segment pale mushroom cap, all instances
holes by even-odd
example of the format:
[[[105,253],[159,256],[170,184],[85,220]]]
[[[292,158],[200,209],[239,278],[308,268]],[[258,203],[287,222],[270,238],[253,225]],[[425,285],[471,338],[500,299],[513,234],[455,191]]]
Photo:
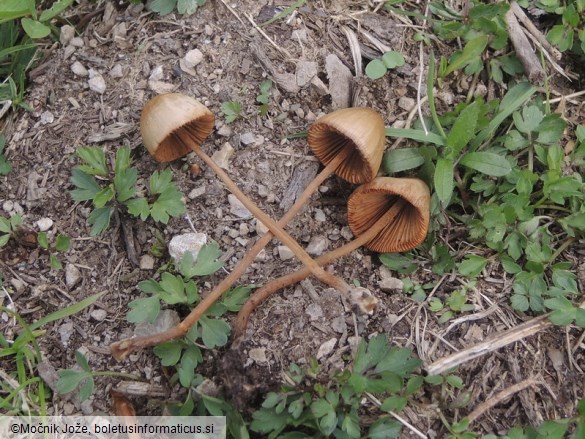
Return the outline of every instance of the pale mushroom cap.
[[[326,165],[341,151],[345,148],[352,148],[354,152],[334,171],[337,175],[353,184],[365,183],[374,179],[378,172],[384,151],[385,133],[384,121],[378,112],[370,108],[362,107],[353,107],[335,111],[317,119],[310,128],[308,134],[308,143],[314,154]]]
[[[191,97],[177,93],[170,93],[156,96],[146,103],[141,115],[140,128],[144,144],[152,156],[158,161],[165,162],[178,158],[190,152],[192,147],[199,147],[212,130],[214,126],[214,115],[207,107]],[[178,132],[190,139],[192,145],[187,145],[177,139]]]
[[[364,246],[379,253],[390,252],[403,252],[414,248],[424,241],[428,231],[430,216],[430,190],[424,182],[415,178],[402,178],[378,177],[369,183],[362,185],[351,194],[348,203],[348,224],[355,236],[359,236],[371,227],[380,218],[401,198],[407,202],[404,206],[386,227]]]

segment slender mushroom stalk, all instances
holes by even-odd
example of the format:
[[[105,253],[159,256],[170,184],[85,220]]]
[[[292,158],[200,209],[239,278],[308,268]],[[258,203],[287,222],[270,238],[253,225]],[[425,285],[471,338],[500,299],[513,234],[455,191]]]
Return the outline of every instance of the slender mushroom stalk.
[[[384,126],[382,118],[373,110],[366,108],[340,110],[321,118],[310,129],[309,140],[315,152],[327,165],[298,198],[293,206],[277,224],[283,228],[295,215],[326,178],[336,171],[354,183],[368,181],[375,177],[381,162],[384,140]],[[228,187],[256,217],[272,230],[270,220],[235,186],[227,176],[199,147],[212,130],[214,122],[213,114],[204,106],[195,100],[178,93],[156,97],[146,105],[141,120],[141,129],[147,149],[158,161],[168,161],[180,157],[192,149],[216,172]],[[112,352],[117,359],[125,358],[130,352],[176,338],[185,334],[217,299],[233,285],[273,236],[267,232],[250,250],[234,270],[178,325],[165,332],[146,337],[123,340],[111,345]],[[344,293],[349,294],[350,288],[344,281],[325,272],[305,253],[305,257],[299,257],[311,272],[326,275],[325,279],[317,277]],[[165,136],[158,128],[174,112],[181,112],[179,116],[169,121]],[[296,242],[292,241],[292,247],[284,241],[294,251]],[[295,252],[298,256],[303,254]]]
[[[351,228],[357,238],[343,246],[317,258],[316,262],[321,265],[330,263],[350,253],[363,245],[378,252],[403,252],[418,246],[426,237],[430,219],[430,191],[423,181],[412,178],[401,179],[386,177],[381,177],[358,188],[351,196],[348,203],[348,220]],[[256,307],[277,291],[290,285],[299,282],[310,275],[310,271],[305,267],[295,272],[273,280],[254,292],[238,313],[234,326],[234,340],[244,335],[250,316]]]

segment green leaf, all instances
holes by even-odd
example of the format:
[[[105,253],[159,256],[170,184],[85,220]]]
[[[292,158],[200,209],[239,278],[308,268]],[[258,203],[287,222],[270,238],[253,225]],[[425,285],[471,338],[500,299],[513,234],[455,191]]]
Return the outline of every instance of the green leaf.
[[[162,366],[171,366],[176,365],[179,361],[181,356],[182,350],[182,345],[178,342],[167,342],[158,345],[154,347],[153,352],[160,358]]]
[[[365,71],[366,74],[370,79],[375,80],[380,78],[384,76],[387,70],[387,67],[381,59],[374,59],[369,62],[366,66]]]
[[[449,159],[439,158],[436,165],[434,177],[434,184],[437,195],[444,206],[448,205],[451,198],[454,187],[453,161]]]
[[[86,357],[79,351],[75,351],[75,355],[76,361],[83,370],[87,372],[91,373],[91,368]]]
[[[198,1],[196,0],[178,0],[177,3],[177,9],[178,13],[187,16],[194,14],[197,11],[198,7]]]
[[[159,291],[159,297],[168,304],[171,305],[179,303],[186,303],[187,299],[185,293],[184,283],[182,277],[173,275],[171,273],[165,272],[161,276],[161,280],[159,284],[163,291]]]
[[[93,200],[94,204],[97,209],[102,208],[112,200],[115,194],[113,186],[110,184],[98,192],[95,196]]]
[[[157,13],[162,16],[166,15],[172,12],[175,8],[177,4],[177,0],[154,0],[149,3],[149,7],[152,11]]]
[[[41,327],[46,324],[54,321],[63,319],[77,313],[93,304],[105,294],[105,292],[101,292],[88,297],[74,304],[58,310],[48,315],[43,317],[28,327],[33,331]]]
[[[230,326],[224,321],[220,319],[210,319],[206,317],[202,317],[199,321],[202,329],[201,337],[205,346],[211,349],[212,348],[224,346],[228,340],[228,335],[230,331]]]
[[[460,69],[471,63],[479,58],[487,46],[489,39],[489,35],[480,35],[468,42],[462,51],[457,53],[452,57],[449,65],[442,75],[444,78],[456,70]]]
[[[387,267],[401,274],[409,274],[417,270],[417,264],[413,262],[412,257],[405,255],[398,254],[392,253],[386,253],[384,254],[380,254],[379,257],[380,261]]]
[[[65,235],[59,234],[56,239],[55,248],[57,251],[62,252],[67,252],[70,248],[71,239],[70,237]]]
[[[379,373],[384,372],[392,372],[400,376],[403,376],[408,373],[411,373],[422,364],[421,360],[412,356],[412,351],[406,348],[401,348],[393,347],[378,364],[374,370]]]
[[[385,128],[385,136],[390,137],[402,138],[406,138],[420,142],[427,143],[432,143],[438,146],[444,146],[445,142],[443,138],[436,134],[431,132],[425,133],[424,131],[415,129],[393,128]]]
[[[163,291],[162,287],[160,286],[158,282],[152,279],[150,279],[139,282],[137,286],[140,290],[146,293],[157,294]]]
[[[128,213],[136,217],[140,217],[142,221],[146,220],[150,214],[150,210],[148,205],[148,201],[143,197],[135,198],[130,200],[124,203],[128,209]]]
[[[130,168],[118,171],[115,175],[114,180],[114,185],[116,192],[116,198],[119,202],[123,203],[125,202],[135,195],[136,189],[135,185],[138,177],[138,173],[136,168]]]
[[[448,375],[446,379],[447,383],[456,388],[459,389],[463,388],[464,384],[462,379],[458,376],[454,375]]]
[[[447,158],[456,159],[461,152],[473,137],[474,137],[478,120],[480,113],[480,104],[476,101],[471,104],[466,106],[461,112],[455,121],[447,137],[446,142],[449,148]]]
[[[519,112],[514,112],[513,117],[516,128],[520,131],[526,134],[530,134],[538,129],[539,125],[544,118],[544,114],[537,105],[530,105],[532,106],[527,106],[522,109],[522,113],[521,117]]]
[[[380,405],[380,410],[385,411],[392,411],[397,412],[403,409],[407,404],[407,398],[402,396],[390,396],[384,400],[381,406]]]
[[[115,163],[115,175],[129,168],[131,163],[130,156],[130,146],[120,147],[116,152]]]
[[[401,428],[401,424],[388,418],[382,418],[374,422],[369,428],[367,438],[370,439],[394,439],[400,437]]]
[[[44,22],[48,21],[54,18],[60,14],[73,4],[73,0],[59,0],[54,2],[51,7],[43,11],[39,17],[39,21]]]
[[[100,234],[104,231],[109,227],[111,217],[113,213],[113,208],[108,206],[109,207],[104,207],[93,210],[89,216],[88,221],[92,226],[90,234],[92,236],[96,236]]]
[[[524,295],[517,294],[513,294],[511,297],[511,304],[513,309],[524,312],[528,310],[529,308],[529,304],[528,297]]]
[[[251,286],[238,286],[225,294],[222,300],[223,305],[225,305],[227,310],[231,312],[238,312],[249,297],[251,290],[255,287]]]
[[[382,57],[382,61],[387,68],[390,69],[403,66],[405,64],[405,60],[403,56],[400,52],[394,51],[391,51],[384,53]]]
[[[62,264],[58,258],[54,255],[52,254],[49,255],[49,260],[50,268],[53,270],[59,270],[63,268],[62,265]]]
[[[37,241],[40,246],[44,249],[48,249],[49,246],[47,234],[46,232],[39,232],[37,235]]]
[[[80,402],[82,402],[88,399],[91,395],[93,393],[95,384],[92,376],[90,375],[86,381],[82,383],[79,393],[79,398]]]
[[[545,144],[555,144],[561,140],[564,130],[566,127],[566,122],[559,113],[555,113],[544,116],[544,118],[537,128],[538,133],[537,142]]]
[[[384,169],[388,174],[392,174],[416,168],[424,163],[424,158],[421,154],[418,148],[405,148],[401,149],[397,149],[389,151],[384,154]]]
[[[170,169],[166,169],[160,172],[156,170],[151,176],[149,180],[149,185],[151,195],[160,194],[165,191],[168,187],[173,186],[172,179],[172,174]]]
[[[239,115],[241,111],[241,104],[236,101],[229,101],[223,103],[221,107],[223,112],[226,117],[226,123],[230,123],[234,121]]]
[[[43,38],[49,35],[51,31],[49,27],[38,21],[36,21],[26,17],[21,19],[21,24],[23,28],[27,34],[30,38],[35,39]]]
[[[153,323],[156,319],[160,311],[160,300],[158,296],[155,295],[150,297],[136,299],[128,303],[130,310],[127,315],[127,321],[136,324],[146,322]]]
[[[501,177],[507,175],[512,169],[512,168],[508,160],[500,155],[494,153],[481,151],[483,152],[471,152],[464,155],[461,159],[460,164],[467,167],[490,176],[497,177]]]
[[[460,263],[459,268],[459,272],[464,276],[473,278],[478,276],[485,267],[488,261],[486,258],[480,256],[474,255],[469,255]]]
[[[190,271],[190,277],[195,276],[204,276],[215,273],[218,270],[223,266],[223,262],[219,260],[221,253],[217,242],[214,241],[204,246],[203,246],[199,252],[196,263]]]
[[[176,217],[181,215],[187,210],[184,201],[183,203],[182,195],[173,184],[173,185],[166,188],[159,196],[152,206],[150,214],[154,220],[166,224],[171,216]]]
[[[8,242],[10,238],[10,236],[11,235],[8,234],[0,236],[0,248],[6,245]]]
[[[184,352],[181,359],[180,365],[178,369],[180,382],[183,387],[189,388],[195,375],[195,369],[203,360],[202,356],[201,351],[197,346],[189,346]]]
[[[59,378],[56,384],[56,389],[59,394],[66,394],[71,392],[77,388],[81,381],[88,378],[88,374],[89,373],[85,372],[67,369],[63,370],[58,371]]]
[[[102,189],[94,177],[82,171],[76,167],[72,171],[71,181],[77,188],[71,192],[72,198],[77,202],[92,200],[100,191]]]
[[[97,175],[103,177],[107,177],[109,173],[104,152],[100,147],[81,147],[77,149],[77,154],[86,164],[78,166],[79,169],[91,175]]]

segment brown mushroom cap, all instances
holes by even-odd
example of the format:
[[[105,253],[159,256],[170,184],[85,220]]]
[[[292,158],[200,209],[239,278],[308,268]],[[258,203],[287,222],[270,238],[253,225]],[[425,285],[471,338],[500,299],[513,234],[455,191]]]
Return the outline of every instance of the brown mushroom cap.
[[[326,165],[345,148],[352,148],[354,152],[334,172],[350,183],[358,184],[370,181],[377,175],[383,155],[385,136],[385,128],[383,119],[374,109],[363,107],[354,107],[335,111],[317,119],[308,131],[308,142],[311,149],[321,162]]]
[[[200,146],[211,132],[214,126],[214,115],[207,107],[191,97],[177,93],[170,93],[156,96],[147,103],[142,112],[140,122],[140,128],[144,143],[149,152],[157,161],[164,162],[170,161],[180,157],[191,151],[190,146],[177,140],[176,135],[180,132],[192,141],[193,146]]]
[[[370,249],[379,253],[388,252],[403,252],[414,248],[424,241],[428,231],[430,216],[430,190],[424,182],[415,178],[402,178],[378,177],[369,183],[362,185],[351,194],[348,203],[348,224],[355,236],[359,236],[367,230],[395,204],[401,199],[406,203],[377,236],[364,245]]]

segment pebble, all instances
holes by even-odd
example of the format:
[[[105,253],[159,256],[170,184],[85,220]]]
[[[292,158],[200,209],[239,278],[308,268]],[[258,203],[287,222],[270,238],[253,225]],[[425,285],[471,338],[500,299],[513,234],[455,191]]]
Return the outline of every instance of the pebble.
[[[75,265],[68,263],[65,267],[65,280],[66,286],[70,289],[76,286],[81,280],[81,273],[79,269]]]
[[[250,358],[257,363],[264,363],[268,362],[266,355],[266,349],[264,348],[254,348],[249,350],[249,358]]]
[[[315,220],[319,222],[324,222],[326,221],[326,217],[324,212],[320,209],[315,209]]]
[[[292,259],[295,256],[293,252],[286,246],[281,245],[277,247],[278,253],[281,260],[284,261]]]
[[[10,200],[8,200],[3,203],[2,207],[5,212],[8,213],[12,212],[12,211],[14,208],[14,202]]]
[[[52,227],[54,223],[52,219],[48,218],[42,218],[35,222],[40,232],[41,231],[42,232],[47,231]]]
[[[68,416],[68,415],[72,415],[76,410],[75,405],[69,402],[66,402],[63,406],[62,411],[63,415]]]
[[[335,347],[337,343],[337,338],[333,338],[325,342],[319,347],[316,357],[318,359],[320,359],[327,356],[332,352]]]
[[[40,120],[41,125],[45,125],[50,124],[54,122],[54,116],[52,112],[49,111],[45,111],[41,113]]]
[[[255,142],[255,138],[254,134],[250,132],[246,132],[240,136],[240,141],[243,145],[248,146],[254,143]]]
[[[146,336],[163,332],[177,325],[181,320],[177,312],[173,310],[167,310],[169,309],[160,311],[157,317],[153,323],[145,322],[137,325],[134,330],[134,336]]]
[[[20,215],[24,214],[24,210],[22,206],[17,202],[14,202],[13,205],[13,209],[15,213]]]
[[[71,322],[67,322],[60,325],[58,330],[60,338],[62,345],[66,348],[68,347],[69,341],[73,332],[73,323]]]
[[[65,25],[61,27],[60,32],[60,37],[59,39],[61,44],[64,46],[68,45],[75,36],[75,28],[69,25]]]
[[[192,76],[197,76],[197,72],[193,68],[200,64],[203,59],[203,53],[198,49],[193,49],[186,53],[186,54],[183,58],[179,60],[179,64],[182,71]]]
[[[254,260],[256,261],[263,262],[267,261],[268,260],[268,256],[267,253],[265,249],[262,249],[257,255]]]
[[[150,71],[149,80],[150,81],[159,81],[163,79],[164,75],[162,64],[155,67],[155,68]]]
[[[81,410],[84,415],[89,416],[93,414],[94,414],[93,401],[90,399],[86,399],[88,400],[83,401],[80,405]]]
[[[207,235],[200,233],[187,233],[185,234],[177,235],[172,238],[168,246],[169,253],[175,262],[175,263],[179,263],[185,252],[190,251],[193,256],[194,261],[195,260],[202,246],[206,244],[207,240]]]
[[[232,130],[230,126],[226,124],[224,124],[218,129],[217,134],[224,137],[230,137],[232,134]]]
[[[194,188],[189,192],[188,197],[188,198],[192,200],[197,198],[205,194],[206,193],[206,189],[205,186],[201,186],[199,187]]]
[[[343,226],[340,233],[343,238],[347,240],[349,240],[353,239],[353,234],[348,226]]]
[[[307,306],[305,313],[309,315],[311,321],[313,321],[317,320],[323,316],[323,312],[322,308],[319,304],[315,303],[312,303]]]
[[[238,230],[232,229],[231,228],[228,232],[228,236],[229,236],[234,239],[238,237],[239,235],[239,234]]]
[[[12,278],[10,281],[10,283],[13,287],[17,293],[22,293],[24,290],[26,286],[26,284],[21,280],[17,278]]]
[[[98,73],[99,74],[95,74],[92,78],[88,80],[89,89],[100,94],[103,94],[106,90],[106,83],[102,75]]]
[[[398,101],[398,106],[404,110],[407,111],[411,111],[415,104],[415,99],[404,96],[402,96]]]
[[[304,87],[306,85],[317,75],[318,71],[318,63],[311,61],[299,61],[297,64],[295,73],[297,85],[300,87]]]
[[[343,316],[338,316],[331,321],[331,328],[336,332],[341,334],[345,332],[347,329],[347,325]]]
[[[250,211],[241,203],[235,195],[229,193],[228,197],[228,201],[230,206],[230,213],[238,217],[243,219],[250,218],[252,215]]]
[[[387,292],[402,291],[404,286],[403,281],[397,278],[390,277],[382,279],[378,282],[378,285],[383,292]]]
[[[143,270],[150,270],[154,269],[154,265],[155,261],[153,257],[150,255],[146,254],[141,257],[139,264],[140,269]]]
[[[291,35],[291,39],[292,39],[296,41],[300,41],[305,43],[308,42],[306,29],[296,29],[292,31]]]
[[[107,316],[107,311],[106,311],[102,309],[95,309],[90,312],[90,317],[94,319],[96,321],[104,321]]]
[[[74,74],[78,76],[85,77],[89,75],[89,73],[87,69],[79,61],[75,61],[71,66],[71,70]]]
[[[216,163],[220,167],[228,171],[229,165],[229,160],[234,153],[234,149],[229,142],[225,142],[220,150],[216,151],[212,156],[212,158]]]
[[[78,37],[74,37],[70,40],[70,44],[71,46],[79,48],[84,47],[84,42],[82,38]]]
[[[248,224],[244,223],[240,223],[239,228],[239,233],[241,236],[245,236],[248,235],[249,231],[249,227]]]
[[[113,66],[110,71],[109,74],[112,78],[119,78],[123,77],[123,70],[121,65],[119,64],[117,64]]]
[[[314,256],[319,256],[327,249],[329,242],[327,238],[323,236],[314,236],[310,241],[306,249],[307,253]]]

